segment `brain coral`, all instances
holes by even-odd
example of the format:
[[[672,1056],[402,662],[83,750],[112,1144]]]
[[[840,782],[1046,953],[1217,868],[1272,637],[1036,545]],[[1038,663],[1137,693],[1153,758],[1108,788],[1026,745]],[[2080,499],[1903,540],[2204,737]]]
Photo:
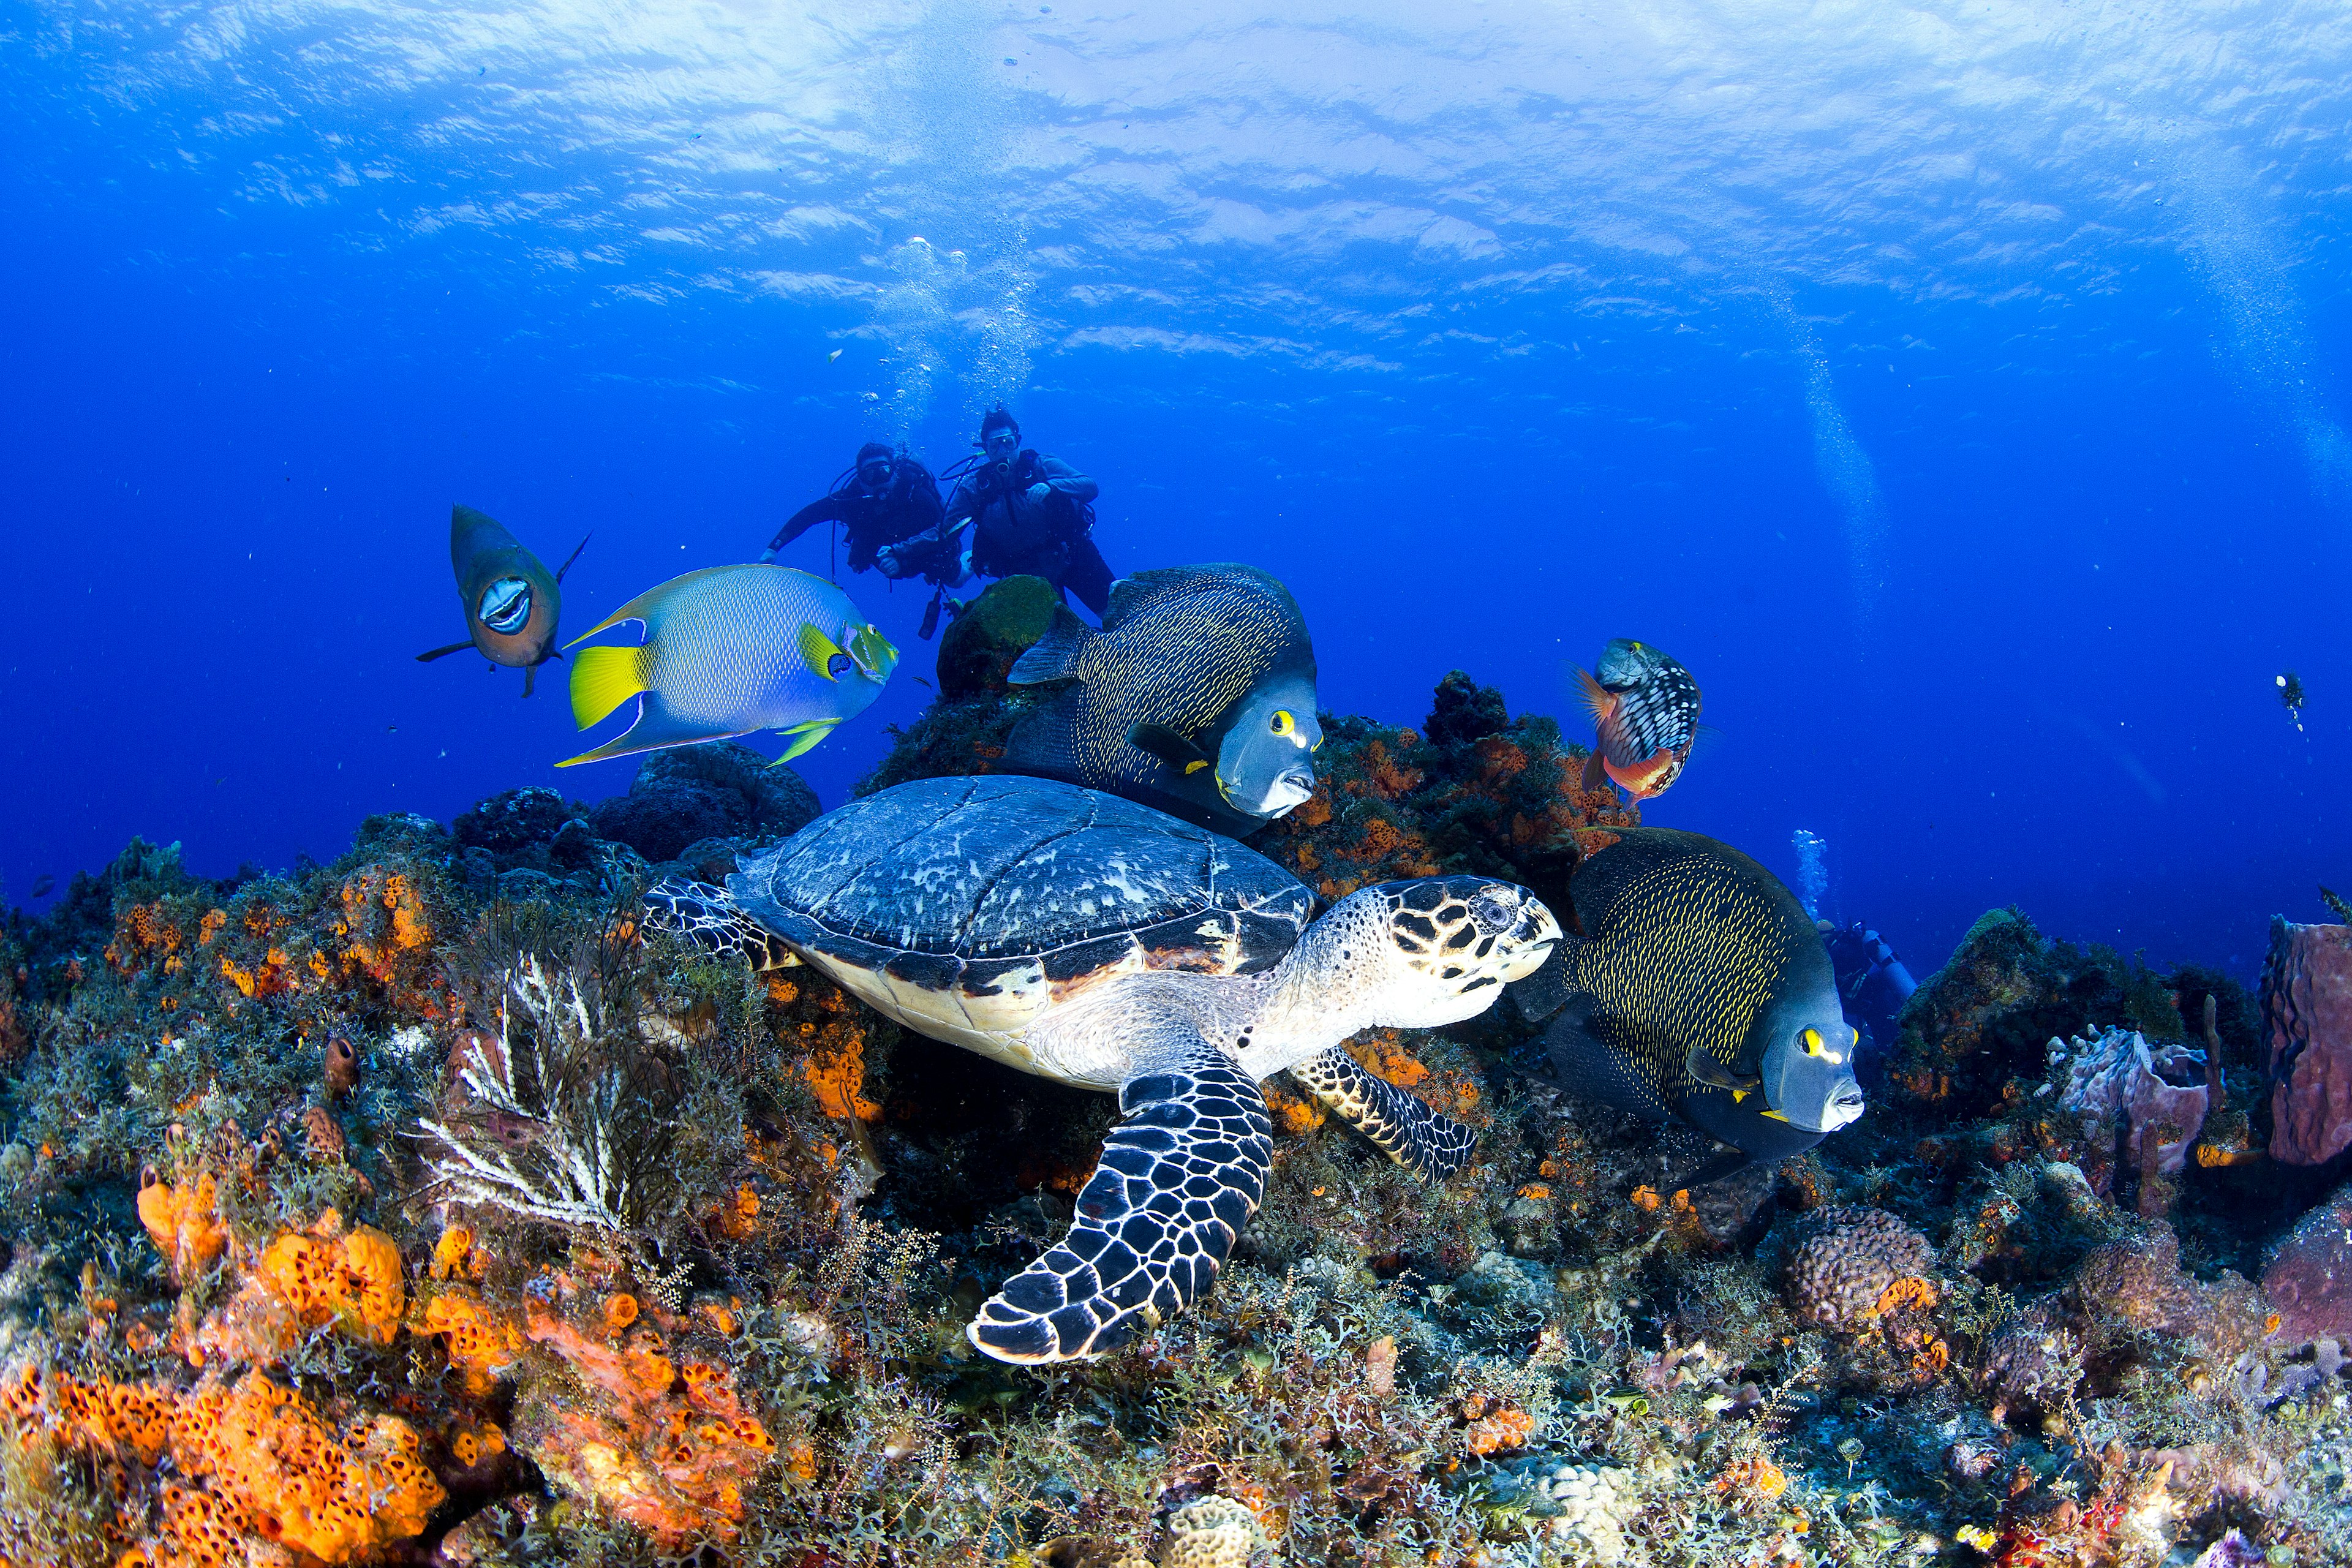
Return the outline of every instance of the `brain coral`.
[[[1217,1495],[1199,1499],[1176,1510],[1168,1521],[1170,1538],[1160,1557],[1160,1568],[1244,1568],[1267,1542],[1249,1507],[1234,1500]]]
[[[1923,1277],[1934,1270],[1937,1254],[1927,1241],[1892,1215],[1874,1208],[1847,1206],[1824,1208],[1812,1216],[1813,1234],[1795,1253],[1787,1270],[1791,1301],[1801,1317],[1838,1329],[1857,1330],[1895,1305],[1935,1299]]]

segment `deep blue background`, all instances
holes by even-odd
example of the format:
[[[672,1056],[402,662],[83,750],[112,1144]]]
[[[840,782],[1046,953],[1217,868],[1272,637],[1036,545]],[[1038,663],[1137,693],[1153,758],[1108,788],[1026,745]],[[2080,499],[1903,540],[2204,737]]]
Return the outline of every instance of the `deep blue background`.
[[[2000,90],[1961,102],[1947,43],[1910,55],[1851,14],[1840,57],[1687,7],[1615,7],[1527,46],[1349,26],[1124,37],[1119,16],[960,6],[884,14],[865,36],[779,21],[724,34],[697,13],[566,58],[585,23],[556,10],[365,14],[263,6],[231,29],[97,7],[5,5],[0,177],[5,540],[0,542],[0,874],[6,896],[105,862],[131,834],[180,842],[200,872],[338,852],[367,812],[453,814],[498,789],[540,782],[590,798],[626,788],[631,762],[579,770],[559,665],[525,704],[518,674],[411,657],[463,634],[445,553],[451,501],[488,510],[553,563],[595,531],[565,590],[570,633],[677,571],[750,555],[870,437],[903,430],[939,465],[959,456],[985,402],[1011,394],[1031,440],[1102,481],[1097,536],[1115,568],[1244,558],[1288,580],[1315,628],[1326,707],[1417,723],[1448,668],[1501,686],[1514,707],[1570,715],[1562,669],[1621,634],[1657,642],[1695,669],[1720,738],[1648,818],[1717,834],[1790,871],[1793,827],[1830,840],[1833,908],[1876,922],[1924,971],[1986,906],[2016,901],[2053,933],[2253,969],[2271,912],[2318,919],[2315,883],[2352,884],[2351,469],[2334,410],[2347,319],[2342,39],[2298,6],[2248,7],[2255,39],[2185,87],[2164,72],[2198,37],[2069,36],[2024,112]],[[926,697],[918,595],[866,576],[847,585],[910,657],[880,704],[798,764],[833,805]],[[1597,86],[1575,64],[1635,24],[1717,28],[1688,70],[1752,92],[1737,112],[1677,108],[1705,84],[1628,64]],[[2247,107],[2184,132],[2171,109],[2115,122],[2139,83]],[[810,94],[803,109],[723,76],[748,57]],[[2019,12],[2002,11],[1978,66],[2015,71]],[[2313,694],[2304,734],[2280,710],[2273,678],[2294,668]],[[823,572],[822,533],[787,558]]]

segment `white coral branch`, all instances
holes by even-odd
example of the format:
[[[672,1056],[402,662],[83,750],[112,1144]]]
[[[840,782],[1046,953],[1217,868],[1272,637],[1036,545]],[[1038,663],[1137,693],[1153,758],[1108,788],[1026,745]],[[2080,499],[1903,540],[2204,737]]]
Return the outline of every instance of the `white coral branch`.
[[[553,1032],[575,1051],[593,1036],[593,1020],[575,978],[565,975],[562,995],[535,956],[508,975],[508,989],[539,1026],[525,1047],[541,1104],[526,1105],[518,1094],[509,1008],[502,1005],[497,1037],[477,1035],[458,1077],[473,1097],[491,1111],[533,1123],[533,1136],[524,1150],[480,1146],[462,1129],[425,1118],[419,1124],[443,1145],[429,1168],[463,1202],[500,1208],[532,1220],[625,1233],[629,1185],[617,1169],[606,1122],[620,1085],[608,1082],[584,1127],[572,1127],[546,1100],[546,1077],[539,1040]]]

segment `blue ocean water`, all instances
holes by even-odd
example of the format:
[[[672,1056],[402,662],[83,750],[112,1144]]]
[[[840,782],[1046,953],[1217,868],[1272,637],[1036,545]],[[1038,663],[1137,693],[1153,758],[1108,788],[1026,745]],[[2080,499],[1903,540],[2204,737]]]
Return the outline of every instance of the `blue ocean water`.
[[[1691,4],[1270,6],[134,4],[0,3],[5,384],[0,895],[103,865],[132,834],[181,842],[199,872],[336,854],[369,812],[453,814],[501,788],[545,783],[590,798],[626,789],[633,762],[555,772],[579,748],[555,666],[526,703],[517,673],[412,656],[463,635],[446,555],[450,503],[482,508],[553,563],[593,531],[564,589],[569,634],[684,569],[750,557],[872,437],[951,461],[1000,399],[1035,444],[1101,481],[1097,537],[1114,568],[1245,559],[1287,581],[1314,626],[1326,707],[1416,722],[1449,668],[1501,687],[1514,709],[1573,714],[1562,668],[1634,635],[1691,667],[1719,738],[1646,817],[1728,838],[1793,878],[1798,827],[1828,842],[1826,914],[1871,920],[1925,973],[1986,906],[2019,903],[2050,932],[2253,971],[2272,912],[2317,918],[2317,881],[2352,882],[2352,443],[2347,443],[2352,16],[2331,5]],[[878,704],[798,763],[831,805],[928,698],[919,592],[843,578],[910,658]],[[2311,694],[2299,730],[2276,697],[2288,669]],[[823,530],[785,559],[824,571]]]

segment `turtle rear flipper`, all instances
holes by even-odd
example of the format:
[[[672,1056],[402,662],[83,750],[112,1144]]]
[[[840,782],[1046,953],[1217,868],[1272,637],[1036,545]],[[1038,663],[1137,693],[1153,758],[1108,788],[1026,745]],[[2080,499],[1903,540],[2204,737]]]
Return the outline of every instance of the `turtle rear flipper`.
[[[1169,1019],[1135,1044],[1137,1059],[1150,1064],[1120,1089],[1121,1119],[1107,1140],[1097,1170],[1079,1194],[1070,1232],[986,1303],[966,1331],[973,1345],[995,1359],[1020,1363],[1091,1358],[1116,1349],[1188,1306],[1211,1287],[1239,1231],[1262,1201],[1271,1157],[1271,1120],[1258,1084],[1181,1020]]]
[[[1467,1163],[1475,1145],[1474,1130],[1440,1113],[1364,1068],[1340,1047],[1334,1046],[1289,1070],[1292,1079],[1397,1162],[1433,1180],[1444,1180]]]
[[[784,941],[741,910],[723,888],[685,879],[667,877],[645,894],[644,929],[675,933],[712,953],[743,957],[755,973],[796,965],[802,961]]]

